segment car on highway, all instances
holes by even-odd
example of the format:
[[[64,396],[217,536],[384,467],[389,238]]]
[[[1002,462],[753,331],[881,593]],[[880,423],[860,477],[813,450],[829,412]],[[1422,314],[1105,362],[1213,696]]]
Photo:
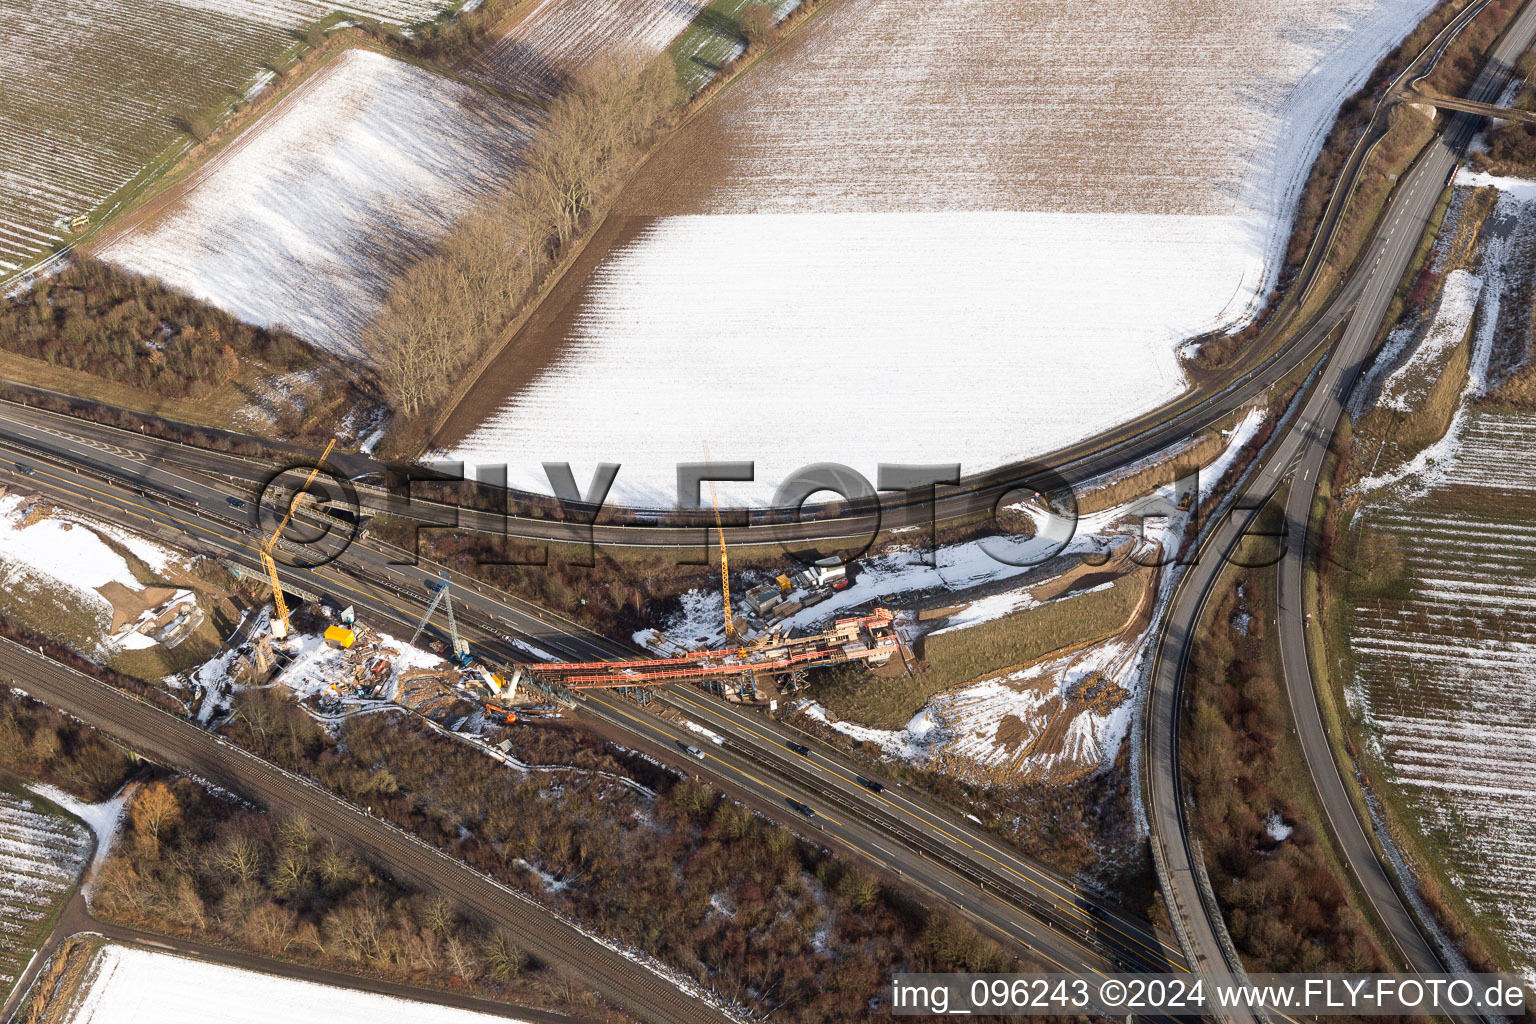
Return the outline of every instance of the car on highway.
[[[239,498],[231,496],[226,498],[226,503],[232,508],[238,510],[243,510],[246,506],[246,502]]]
[[[793,798],[786,798],[787,804],[796,811],[807,818],[811,818],[815,817],[816,813],[811,807],[803,802]]]
[[[802,756],[809,757],[811,752],[807,746],[791,741],[785,741],[785,747]]]
[[[877,781],[860,776],[854,776],[858,784],[872,792],[878,794],[883,792],[883,784]]]
[[[703,751],[697,747],[679,742],[678,744],[681,749],[690,756],[701,761],[705,759],[705,755]]]
[[[24,475],[29,476],[35,475],[36,471],[33,467],[17,462],[14,465],[16,471]]]

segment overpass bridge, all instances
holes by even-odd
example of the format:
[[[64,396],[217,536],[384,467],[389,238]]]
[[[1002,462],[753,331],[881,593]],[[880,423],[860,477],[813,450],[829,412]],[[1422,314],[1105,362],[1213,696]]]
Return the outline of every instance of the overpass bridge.
[[[1417,106],[1431,106],[1437,109],[1466,113],[1504,120],[1532,124],[1536,124],[1536,111],[1503,106],[1462,98],[1434,96],[1413,92],[1408,102]]]

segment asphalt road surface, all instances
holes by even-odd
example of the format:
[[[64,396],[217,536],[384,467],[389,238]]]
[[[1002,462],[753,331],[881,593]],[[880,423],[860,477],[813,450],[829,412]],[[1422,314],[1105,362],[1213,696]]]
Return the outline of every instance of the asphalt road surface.
[[[1303,585],[1308,525],[1328,447],[1363,364],[1352,362],[1344,366],[1332,386],[1315,394],[1303,415],[1304,441],[1295,456],[1284,507],[1290,540],[1278,570],[1278,619],[1283,676],[1306,761],[1331,827],[1362,889],[1391,933],[1404,959],[1415,971],[1434,972],[1446,969],[1383,867],[1357,815],[1327,737],[1308,660]],[[1490,56],[1492,66],[1509,68],[1536,41],[1536,4],[1527,4]],[[1449,174],[1482,118],[1459,116],[1430,157],[1430,172]],[[1381,316],[1362,305],[1348,326],[1342,346],[1348,351],[1364,350],[1378,332]],[[1494,103],[1502,91],[1505,76],[1485,73],[1469,95],[1475,101]],[[1376,302],[1384,308],[1392,295],[1383,273],[1384,294]]]
[[[1236,506],[1256,510],[1288,487],[1285,509],[1289,535],[1279,573],[1283,672],[1310,771],[1352,870],[1408,962],[1415,970],[1436,971],[1443,969],[1391,883],[1364,834],[1332,758],[1307,667],[1301,589],[1306,526],[1316,483],[1345,400],[1366,361],[1395,293],[1438,200],[1480,119],[1457,113],[1446,130],[1399,185],[1366,258],[1370,277],[1341,337],[1299,412],[1278,430],[1264,458],[1243,489]],[[1233,512],[1213,530],[1177,590],[1160,647],[1149,712],[1146,792],[1154,839],[1165,867],[1165,896],[1194,971],[1222,971],[1231,967],[1223,948],[1219,911],[1204,898],[1197,879],[1178,775],[1177,752],[1183,669],[1202,608],[1224,566],[1257,512]],[[1479,101],[1496,97],[1507,77],[1505,71],[1536,37],[1536,5],[1527,5],[1498,45],[1470,95]]]

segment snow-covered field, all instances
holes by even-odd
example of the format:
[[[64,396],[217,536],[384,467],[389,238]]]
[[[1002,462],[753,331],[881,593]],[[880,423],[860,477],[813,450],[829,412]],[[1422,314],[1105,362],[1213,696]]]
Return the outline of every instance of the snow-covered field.
[[[959,461],[974,470],[1078,440],[1166,400],[1185,386],[1173,354],[1183,338],[1249,317],[1272,283],[1300,185],[1340,102],[1431,5],[1430,0],[1219,0],[1202,4],[1088,5],[1060,0],[1021,6],[1013,0],[853,0],[828,11],[719,99],[654,159],[625,213],[663,218],[605,259],[577,299],[565,357],[453,447],[455,457],[512,465],[512,478],[544,491],[541,460],[623,462],[615,495],[638,502],[672,494],[675,461],[696,460],[705,439],[719,458],[758,459],[758,486],[726,489],[741,500],[765,501],[789,470],[828,459],[871,472],[877,460]]]
[[[129,269],[158,278],[263,326],[282,324],[311,341],[345,354],[359,355],[358,334],[377,309],[391,270],[406,265],[426,242],[436,239],[473,198],[502,180],[526,137],[526,111],[416,67],[366,50],[351,50],[335,59],[207,167],[184,200],[157,222],[114,241],[100,255]]]
[[[1471,403],[1489,387],[1489,363],[1497,332],[1512,328],[1520,340],[1530,336],[1529,306],[1517,279],[1536,239],[1531,214],[1536,201],[1536,183],[1503,181],[1462,173],[1460,185],[1499,185],[1501,193],[1483,238],[1476,272],[1485,282],[1479,297],[1470,373],[1461,408],[1444,437],[1403,467],[1362,483],[1369,503],[1359,514],[1368,527],[1389,532],[1400,545],[1411,588],[1404,600],[1368,599],[1355,608],[1350,640],[1355,670],[1345,694],[1403,801],[1418,818],[1460,894],[1504,933],[1522,969],[1536,972],[1536,694],[1536,445],[1536,417],[1477,409]]]
[[[67,222],[71,216],[88,213],[160,159],[182,153],[188,141],[176,121],[213,107],[231,92],[245,94],[271,77],[265,66],[294,45],[293,31],[336,9],[405,24],[429,16],[442,6],[429,0],[363,0],[336,4],[306,0],[73,0],[0,0],[0,26],[4,26],[5,46],[0,51],[0,225],[0,278],[68,237]],[[95,214],[96,221],[116,207],[116,202]]]
[[[548,98],[558,90],[559,84],[601,58],[647,61],[661,53],[691,22],[709,0],[543,0],[478,58],[469,72],[477,78],[523,94]]]
[[[1447,868],[1472,904],[1503,923],[1527,969],[1536,965],[1536,766],[1536,580],[1536,509],[1530,500],[1536,466],[1533,419],[1478,414],[1431,492],[1399,507],[1371,510],[1368,521],[1398,538],[1413,582],[1412,595],[1404,603],[1369,601],[1357,609],[1351,644],[1358,668],[1348,696],[1357,714],[1363,717],[1393,781],[1441,839]],[[1445,494],[1478,484],[1521,499],[1527,515],[1446,509]]]
[[[77,824],[54,813],[43,812],[33,800],[0,791],[0,1000],[24,970],[37,940],[39,927],[73,884],[82,867],[89,844],[89,834]]]
[[[512,1019],[261,974],[119,945],[104,946],[92,967],[93,977],[69,1017],[71,1024],[235,1024],[403,1024],[474,1024]]]
[[[600,460],[622,463],[611,498],[654,507],[676,503],[676,463],[699,461],[705,439],[716,459],[755,459],[757,482],[719,486],[722,501],[766,504],[791,472],[814,461],[843,461],[874,481],[878,462],[962,463],[967,473],[1057,447],[1173,398],[1184,386],[1174,348],[1206,309],[1211,289],[1228,287],[1227,271],[1250,260],[1223,218],[954,212],[691,216],[662,219],[596,270],[583,315],[560,362],[454,447],[453,458],[488,464],[509,461],[512,484],[547,492],[542,461],[571,461],[581,479]]]

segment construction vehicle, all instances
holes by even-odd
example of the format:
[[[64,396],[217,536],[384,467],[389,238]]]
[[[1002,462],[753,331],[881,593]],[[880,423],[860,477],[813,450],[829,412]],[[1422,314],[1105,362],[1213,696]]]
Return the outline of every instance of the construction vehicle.
[[[439,579],[433,586],[433,595],[409,642],[411,646],[415,646],[439,604],[444,604],[446,610],[450,647],[445,656],[450,662],[462,668],[468,666],[473,659],[468,644],[458,632],[451,596],[449,592],[451,584],[447,572],[441,572]]]
[[[487,719],[504,724],[514,724],[517,720],[516,714],[513,710],[491,702],[485,702],[484,707]]]
[[[270,624],[270,633],[274,639],[286,639],[290,628],[288,607],[284,598],[276,564],[271,552],[278,539],[290,522],[325,460],[333,449],[337,439],[332,438],[321,457],[311,471],[303,487],[294,496],[283,519],[260,549],[260,556],[272,586],[274,604],[277,614]]]
[[[724,622],[725,638],[728,642],[736,638],[737,631],[731,607],[728,558],[727,549],[715,482],[711,475],[710,486],[720,550],[720,566],[724,612]],[[704,446],[706,468],[710,460],[707,442]]]

